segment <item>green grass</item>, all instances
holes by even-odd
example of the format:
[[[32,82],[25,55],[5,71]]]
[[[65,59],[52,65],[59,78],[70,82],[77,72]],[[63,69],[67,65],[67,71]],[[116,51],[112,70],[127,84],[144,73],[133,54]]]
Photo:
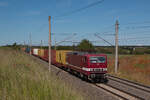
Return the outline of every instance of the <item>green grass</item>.
[[[44,69],[42,65],[38,63],[27,55],[19,51],[17,51],[7,48],[0,48],[0,100],[83,100],[83,98],[79,93],[76,92],[78,91],[69,86],[64,84],[62,81],[57,79],[56,76],[52,75],[46,70]]]

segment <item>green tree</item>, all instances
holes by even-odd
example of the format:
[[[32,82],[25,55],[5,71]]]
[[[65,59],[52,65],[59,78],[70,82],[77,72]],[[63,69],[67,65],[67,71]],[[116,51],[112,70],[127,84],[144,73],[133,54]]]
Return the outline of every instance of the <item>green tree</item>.
[[[94,48],[93,44],[88,40],[87,39],[83,39],[80,44],[79,43],[77,47],[79,51],[93,52],[95,51]]]
[[[15,44],[14,42],[12,46],[14,47],[18,46],[17,45],[16,41]]]
[[[21,46],[19,44],[18,46],[16,42],[12,44],[12,48],[15,49],[20,50]]]

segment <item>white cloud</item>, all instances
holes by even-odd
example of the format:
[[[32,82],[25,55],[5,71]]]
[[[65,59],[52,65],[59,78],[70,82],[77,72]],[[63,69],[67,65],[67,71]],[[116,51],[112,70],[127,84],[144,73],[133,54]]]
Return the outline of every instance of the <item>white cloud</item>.
[[[1,2],[0,0],[0,7],[4,7],[8,6],[8,2]]]

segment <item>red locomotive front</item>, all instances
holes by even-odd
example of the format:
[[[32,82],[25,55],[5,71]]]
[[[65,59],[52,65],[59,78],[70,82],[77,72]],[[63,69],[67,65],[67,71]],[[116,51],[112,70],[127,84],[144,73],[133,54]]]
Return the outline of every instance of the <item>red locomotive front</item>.
[[[69,68],[74,70],[80,73],[81,76],[88,79],[97,80],[104,80],[106,79],[107,67],[107,56],[103,54],[93,54],[77,53],[71,53],[67,55],[67,62],[69,66]]]
[[[106,75],[105,75],[107,72],[107,56],[103,54],[88,54],[87,56],[86,54],[88,61],[87,59],[87,63],[88,63],[86,68],[83,67],[82,70],[84,70],[90,78],[95,79],[105,79],[106,77]]]

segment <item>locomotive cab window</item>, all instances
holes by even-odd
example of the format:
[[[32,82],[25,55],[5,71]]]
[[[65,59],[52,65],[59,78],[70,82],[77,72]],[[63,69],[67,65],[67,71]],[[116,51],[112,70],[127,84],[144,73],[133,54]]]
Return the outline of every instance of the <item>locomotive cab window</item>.
[[[105,63],[106,62],[106,58],[102,56],[97,57],[99,56],[95,57],[90,57],[90,63]]]

